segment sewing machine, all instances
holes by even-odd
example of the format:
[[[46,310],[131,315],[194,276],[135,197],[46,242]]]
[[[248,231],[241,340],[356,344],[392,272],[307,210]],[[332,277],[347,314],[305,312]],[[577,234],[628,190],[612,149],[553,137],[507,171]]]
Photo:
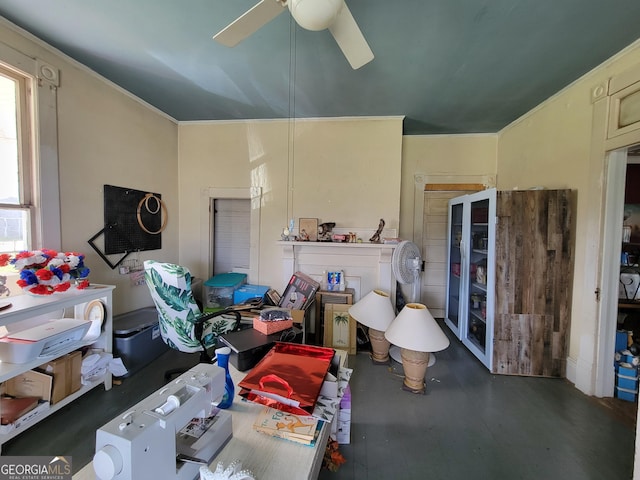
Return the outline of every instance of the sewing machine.
[[[93,461],[96,477],[101,480],[136,480],[146,478],[157,480],[192,480],[199,477],[199,466],[208,465],[232,436],[231,413],[215,408],[215,403],[221,399],[225,390],[225,371],[216,365],[200,363],[142,401],[126,412],[106,424],[96,432],[96,451]]]

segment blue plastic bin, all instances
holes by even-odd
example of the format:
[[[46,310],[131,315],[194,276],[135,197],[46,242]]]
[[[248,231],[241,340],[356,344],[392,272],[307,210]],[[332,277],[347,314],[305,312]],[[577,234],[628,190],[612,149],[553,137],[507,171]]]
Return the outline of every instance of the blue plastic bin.
[[[622,400],[633,402],[635,402],[637,397],[637,391],[633,390],[626,389],[618,387],[615,387],[615,391],[616,397]]]
[[[628,338],[628,334],[626,330],[617,330],[616,333],[615,347],[615,351],[618,352],[626,349],[627,348]]]
[[[249,284],[246,284],[239,287],[234,291],[233,300],[234,304],[239,304],[255,298],[262,298],[266,293],[269,289],[269,287],[265,286]]]
[[[629,376],[625,376],[618,373],[616,376],[616,385],[623,389],[637,391],[638,389],[638,377]]]
[[[215,275],[204,283],[205,294],[204,303],[206,309],[210,310],[225,308],[234,304],[234,291],[246,282],[247,275],[242,273],[230,272]]]

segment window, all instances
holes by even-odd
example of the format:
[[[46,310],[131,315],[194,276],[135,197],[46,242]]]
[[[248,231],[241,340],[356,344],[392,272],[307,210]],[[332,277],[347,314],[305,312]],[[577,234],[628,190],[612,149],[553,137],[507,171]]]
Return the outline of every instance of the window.
[[[32,224],[35,219],[35,210],[31,194],[32,190],[33,152],[31,137],[33,112],[30,107],[29,96],[31,80],[27,77],[0,65],[0,168],[4,174],[0,186],[0,252],[14,252],[32,248],[36,243],[32,234],[38,231]]]
[[[39,60],[28,56],[0,42],[0,171],[2,175],[0,179],[0,252],[8,253],[25,249],[47,248],[61,250],[61,234],[58,166],[57,91],[59,84],[59,74],[57,68]],[[0,271],[0,286],[3,280],[13,293],[21,293],[15,283],[15,272],[9,271]],[[39,178],[47,178],[46,182],[40,182]]]

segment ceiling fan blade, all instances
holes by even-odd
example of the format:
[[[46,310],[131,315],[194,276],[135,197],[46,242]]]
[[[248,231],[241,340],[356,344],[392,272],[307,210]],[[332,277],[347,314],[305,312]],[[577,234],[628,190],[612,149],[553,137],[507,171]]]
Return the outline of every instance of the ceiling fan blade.
[[[345,3],[342,8],[335,21],[329,28],[337,43],[353,69],[357,69],[374,59],[374,55],[364,37],[349,9]]]
[[[262,0],[249,10],[214,36],[213,39],[226,46],[233,47],[279,15],[285,10],[286,4],[284,5],[278,0]]]

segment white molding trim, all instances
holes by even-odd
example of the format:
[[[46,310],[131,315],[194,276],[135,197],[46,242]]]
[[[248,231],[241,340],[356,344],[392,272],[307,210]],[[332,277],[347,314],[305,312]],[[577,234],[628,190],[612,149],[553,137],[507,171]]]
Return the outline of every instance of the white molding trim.
[[[585,324],[581,329],[580,339],[573,339],[579,342],[577,355],[575,359],[576,368],[575,379],[575,387],[587,395],[594,395],[596,390],[595,370],[598,362],[597,353],[597,342],[598,318],[600,306],[595,293],[600,286],[601,276],[600,271],[602,263],[601,237],[603,233],[603,219],[604,191],[603,178],[606,152],[605,144],[609,97],[607,96],[593,103],[593,107],[589,162],[586,166],[588,175],[586,209],[590,212],[601,212],[590,216],[586,219],[585,236],[587,240],[584,251],[585,257],[594,260],[585,264],[582,278],[574,278],[574,288],[577,283],[582,282],[580,287],[585,294],[579,306],[572,304],[572,324],[576,321],[577,315],[585,319]]]
[[[263,122],[268,123],[312,122],[334,122],[343,121],[347,122],[356,121],[377,121],[400,120],[404,120],[405,116],[346,116],[344,117],[303,117],[281,118],[266,118],[258,119],[250,118],[246,119],[206,120],[178,121],[179,126],[186,125],[228,124],[259,123]]]
[[[624,210],[624,199],[627,158],[626,148],[608,153],[605,162],[605,173],[603,216],[602,255],[599,281],[601,290],[598,315],[596,356],[595,369],[595,383],[594,394],[598,397],[611,397],[614,393],[615,376],[614,371],[606,360],[614,358],[615,333],[617,328],[618,290],[620,267],[620,258],[619,253],[622,242],[622,221]]]
[[[577,366],[576,361],[570,357],[567,357],[566,364],[566,379],[575,385],[576,380],[576,376]]]

